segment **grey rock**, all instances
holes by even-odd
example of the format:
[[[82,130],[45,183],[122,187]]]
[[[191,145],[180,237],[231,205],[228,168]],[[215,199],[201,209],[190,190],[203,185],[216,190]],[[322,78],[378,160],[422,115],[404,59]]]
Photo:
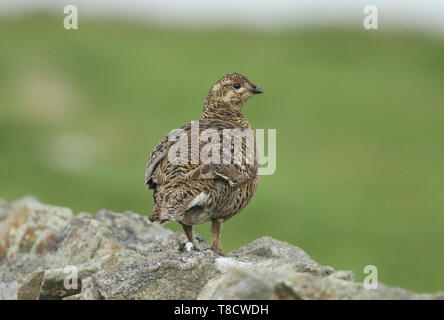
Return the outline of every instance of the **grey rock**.
[[[25,277],[37,270],[43,270],[49,265],[45,258],[39,255],[18,253],[0,263],[0,300],[13,299],[17,299],[18,290],[22,284]]]
[[[355,276],[353,271],[347,270],[340,270],[336,272],[335,272],[330,275],[331,277],[343,280],[352,281],[356,280],[355,279]]]
[[[8,202],[4,199],[0,198],[0,222],[8,217],[13,211],[15,209],[20,206],[28,204],[40,204],[39,200],[34,197],[30,196],[26,196],[10,203]]]
[[[0,282],[0,300],[17,300],[17,294],[19,286],[18,282],[16,281],[13,281],[9,282]]]
[[[243,299],[286,299],[309,300],[327,299],[342,300],[381,300],[392,299],[397,300],[420,299],[439,299],[441,294],[417,294],[404,289],[391,287],[379,283],[378,290],[366,289],[363,284],[354,282],[349,271],[341,271],[325,276],[291,270],[287,267],[278,267],[271,269],[253,265],[251,268],[243,268],[233,267],[224,274],[209,281],[198,297],[198,299],[226,299],[230,300]]]
[[[41,283],[38,296],[40,300],[45,300],[62,299],[62,298],[80,293],[81,287],[81,282],[82,278],[86,278],[98,270],[94,269],[89,270],[85,268],[81,268],[78,272],[76,272],[77,277],[72,277],[73,270],[69,267],[64,268],[56,269],[51,269],[44,271],[43,277]],[[72,268],[77,269],[74,265]],[[20,289],[19,293],[22,291]]]
[[[107,254],[111,254],[124,248],[118,242],[109,229],[103,226],[96,220],[91,217],[74,217],[58,237],[49,250],[49,252],[53,254],[52,263],[61,267],[68,265],[77,265],[82,264],[92,259],[100,257]]]
[[[165,252],[153,253],[150,257],[115,270],[102,271],[94,275],[92,278],[94,286],[105,299],[195,299],[201,290],[208,281],[219,273],[214,267],[214,260],[216,256],[213,252],[209,251],[184,253],[178,252],[167,251]]]
[[[18,290],[17,297],[18,300],[38,300],[40,297],[40,290],[44,277],[45,271],[41,270],[37,270],[25,277],[22,284]]]
[[[255,258],[248,263],[237,258],[224,259],[224,263],[230,266],[226,268],[219,268],[220,271],[226,270],[220,275],[210,280],[200,293],[197,299],[234,300],[238,299],[253,300],[259,299],[261,300],[272,298],[278,284],[278,292],[286,291],[286,297],[296,298],[301,299],[298,294],[286,288],[280,288],[280,284],[298,274],[310,274],[317,278],[324,277],[335,273],[334,268],[321,266],[306,258],[306,253],[301,250],[294,250],[301,254],[300,258],[309,263],[305,265],[301,264],[301,259],[296,258],[295,261],[274,255],[273,257],[261,261]],[[249,256],[247,249],[252,247],[248,245],[241,249],[245,255]],[[273,248],[276,247],[277,242],[273,239]],[[284,244],[284,249],[288,249],[287,244]],[[220,258],[215,260],[217,265]],[[282,296],[278,299],[284,299]]]
[[[95,217],[95,218],[100,224],[108,228],[117,239],[120,244],[126,248],[138,250],[146,250],[146,246],[162,239],[167,239],[175,233],[157,224],[147,223],[146,218],[132,212],[118,213],[108,210],[100,210]]]
[[[312,259],[305,251],[297,247],[270,237],[264,236],[254,241],[249,244],[232,251],[231,254],[246,257],[253,261],[262,261],[266,259],[290,260],[295,264],[308,265],[306,264],[317,265],[318,263]]]
[[[39,269],[45,269],[49,264],[47,260],[43,257],[39,255],[34,254],[30,254],[19,253],[7,259],[3,260],[0,264],[0,281],[8,282],[9,281],[15,281],[21,279],[32,272]]]
[[[42,204],[33,199],[27,198],[14,202],[9,210],[11,211],[1,225],[0,232],[0,263],[4,258],[8,258],[18,253],[30,253],[43,254],[51,244],[54,239],[56,234],[66,226],[73,215],[71,210],[67,208],[50,206]]]
[[[158,225],[147,222],[145,218],[131,212],[120,213],[102,209],[95,216],[87,213],[80,213],[74,216],[71,209],[45,205],[30,196],[11,203],[0,199],[0,299],[56,299],[79,300],[114,299],[325,299],[444,299],[444,291],[433,294],[418,294],[399,288],[390,287],[380,283],[377,290],[365,289],[362,283],[356,283],[353,272],[321,265],[315,261],[303,250],[290,244],[268,237],[263,237],[233,251],[226,257],[221,257],[208,249],[208,244],[200,235],[195,236],[202,251],[186,251],[187,240],[183,233],[175,233]]]
[[[267,278],[263,278],[262,274],[257,273],[253,270],[249,270],[245,268],[230,268],[226,273],[209,281],[199,294],[197,299],[202,300],[234,300],[238,299],[245,300],[264,300],[270,298],[273,288],[273,283]]]
[[[83,279],[81,283],[81,293],[70,296],[63,298],[66,300],[100,300],[104,298],[100,295],[100,293],[94,285],[90,276],[89,278]]]
[[[390,287],[383,284],[379,284],[377,289],[366,289],[363,284],[347,280],[343,280],[333,276],[323,277],[318,277],[308,274],[301,273],[295,274],[281,282],[288,290],[302,299],[324,299],[347,300],[385,300],[389,299],[398,300],[421,299],[433,299],[435,296],[428,294],[417,294],[400,288]],[[277,294],[277,298],[281,298]]]

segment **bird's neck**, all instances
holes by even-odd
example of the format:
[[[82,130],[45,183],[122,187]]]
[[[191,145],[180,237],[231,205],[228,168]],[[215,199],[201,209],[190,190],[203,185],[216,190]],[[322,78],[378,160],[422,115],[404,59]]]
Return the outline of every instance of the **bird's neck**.
[[[250,125],[238,106],[230,105],[229,103],[221,101],[211,101],[213,102],[206,101],[203,108],[202,117],[203,120],[207,119],[211,119],[230,122],[245,128],[250,127]]]

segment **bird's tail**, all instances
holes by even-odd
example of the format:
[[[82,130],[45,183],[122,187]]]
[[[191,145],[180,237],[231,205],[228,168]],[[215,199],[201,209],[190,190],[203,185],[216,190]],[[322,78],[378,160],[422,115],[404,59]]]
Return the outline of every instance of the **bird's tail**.
[[[162,192],[156,192],[154,209],[148,219],[150,222],[154,222],[162,224],[171,221],[176,221],[182,217],[185,212],[188,205],[194,198],[192,193],[182,187],[179,187],[174,189],[172,188],[163,190]]]
[[[150,222],[162,224],[167,222],[170,220],[163,217],[161,217],[161,211],[162,213],[161,207],[157,204],[156,204],[152,212],[148,218],[148,219]]]

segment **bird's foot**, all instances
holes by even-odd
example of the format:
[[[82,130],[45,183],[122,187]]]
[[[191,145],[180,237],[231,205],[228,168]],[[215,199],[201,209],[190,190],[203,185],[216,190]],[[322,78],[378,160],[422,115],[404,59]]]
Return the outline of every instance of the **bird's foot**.
[[[221,248],[213,246],[212,245],[209,249],[221,256],[225,257],[226,255],[226,254],[222,252]]]

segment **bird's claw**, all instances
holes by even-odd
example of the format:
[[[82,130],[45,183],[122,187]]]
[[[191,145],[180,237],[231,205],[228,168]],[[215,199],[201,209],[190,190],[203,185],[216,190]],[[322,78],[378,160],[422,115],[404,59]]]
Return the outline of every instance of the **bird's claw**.
[[[208,249],[223,257],[227,256],[226,255],[225,252],[224,254],[220,248],[218,248],[211,247]]]

